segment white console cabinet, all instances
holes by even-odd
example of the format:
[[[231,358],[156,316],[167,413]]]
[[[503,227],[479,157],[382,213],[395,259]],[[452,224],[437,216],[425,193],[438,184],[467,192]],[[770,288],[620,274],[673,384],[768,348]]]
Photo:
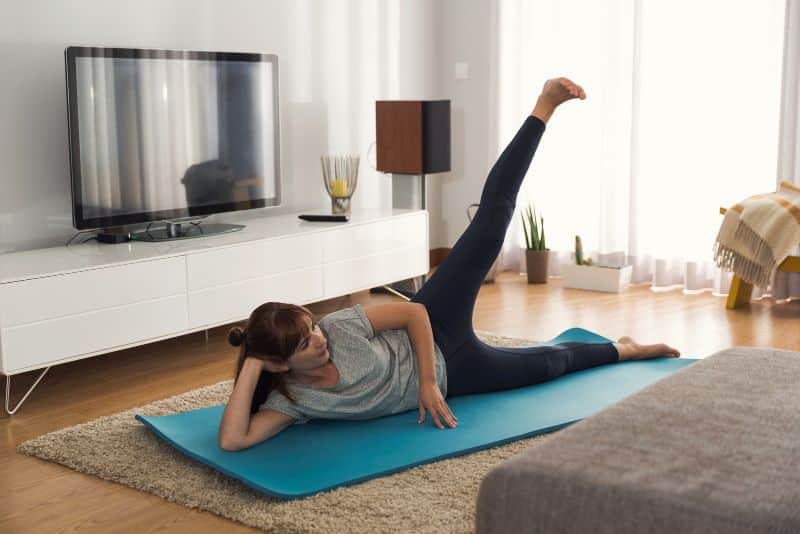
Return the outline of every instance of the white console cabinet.
[[[0,372],[9,376],[246,319],[254,308],[268,300],[306,304],[422,275],[429,271],[428,214],[425,210],[389,208],[353,211],[347,223],[309,222],[298,219],[296,214],[242,218],[230,221],[246,225],[245,230],[214,236],[156,243],[135,242],[113,245],[90,243],[4,254],[0,254]]]

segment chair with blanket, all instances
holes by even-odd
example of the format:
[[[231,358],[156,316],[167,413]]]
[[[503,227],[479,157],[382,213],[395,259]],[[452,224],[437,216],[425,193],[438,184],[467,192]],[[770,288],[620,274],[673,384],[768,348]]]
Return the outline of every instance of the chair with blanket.
[[[720,208],[720,213],[725,216],[714,247],[716,264],[734,272],[726,307],[734,310],[750,301],[753,285],[767,286],[776,270],[795,272],[800,272],[800,257],[788,254],[800,241],[800,187],[783,180],[775,193],[755,195],[736,204],[729,209]]]
[[[731,309],[736,309],[748,303],[751,299],[753,284],[746,282],[739,275],[734,273],[726,303],[726,308]],[[778,266],[777,270],[787,272],[800,272],[800,256],[789,256]],[[721,207],[719,212],[724,215],[728,209]]]

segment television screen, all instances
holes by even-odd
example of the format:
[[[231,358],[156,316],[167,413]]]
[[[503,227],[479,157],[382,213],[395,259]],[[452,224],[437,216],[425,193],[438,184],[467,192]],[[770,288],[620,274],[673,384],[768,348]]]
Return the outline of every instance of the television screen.
[[[92,229],[280,205],[278,86],[277,56],[265,54],[71,47],[66,49],[67,93],[74,226],[78,229]]]

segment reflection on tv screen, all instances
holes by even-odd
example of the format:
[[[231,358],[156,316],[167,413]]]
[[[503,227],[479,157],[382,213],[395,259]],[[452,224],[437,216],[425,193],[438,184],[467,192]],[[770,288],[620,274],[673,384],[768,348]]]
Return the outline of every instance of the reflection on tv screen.
[[[199,207],[278,198],[278,182],[274,76],[272,63],[255,61],[219,61],[203,59],[76,57],[75,64],[76,99],[80,170],[80,199],[83,219],[88,219],[173,210],[191,210]]]

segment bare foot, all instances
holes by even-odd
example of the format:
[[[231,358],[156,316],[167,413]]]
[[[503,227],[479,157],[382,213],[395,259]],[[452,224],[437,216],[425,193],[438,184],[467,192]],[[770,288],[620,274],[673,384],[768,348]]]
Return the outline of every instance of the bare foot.
[[[557,106],[569,100],[577,98],[582,99],[586,99],[586,94],[582,87],[576,84],[567,78],[561,77],[545,81],[542,92],[531,115],[538,117],[546,124]]]
[[[542,90],[541,97],[547,100],[555,107],[568,100],[576,98],[585,99],[586,95],[582,87],[565,77],[558,78],[547,80],[544,85]]]
[[[618,352],[620,361],[631,360],[641,360],[664,357],[680,357],[680,352],[674,348],[662,343],[658,344],[644,345],[636,343],[633,339],[627,336],[624,336],[618,339],[618,342],[613,344]]]

